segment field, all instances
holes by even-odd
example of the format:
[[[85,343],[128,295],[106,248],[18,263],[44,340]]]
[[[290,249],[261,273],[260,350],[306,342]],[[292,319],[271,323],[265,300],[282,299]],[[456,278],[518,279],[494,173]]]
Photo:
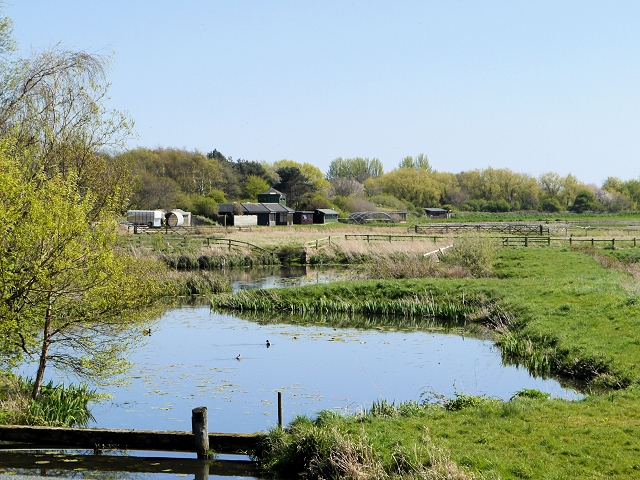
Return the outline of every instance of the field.
[[[359,478],[400,475],[418,478],[534,478],[555,479],[640,478],[640,299],[633,250],[582,250],[549,247],[499,249],[492,278],[376,280],[294,288],[272,292],[270,299],[254,308],[281,311],[295,303],[311,310],[329,302],[357,304],[366,298],[369,303],[387,304],[422,295],[441,303],[461,302],[463,298],[476,309],[467,315],[468,321],[491,328],[507,362],[518,362],[543,375],[556,375],[581,387],[586,397],[578,402],[544,398],[536,392],[526,392],[508,402],[461,394],[458,403],[433,397],[420,405],[389,405],[359,416],[321,415],[315,420],[299,418],[283,432],[271,432],[272,443],[260,454],[266,465],[275,470],[289,473],[297,468],[314,469],[317,476]],[[401,307],[388,313],[389,323],[415,313],[403,313]],[[223,309],[226,297],[220,297],[213,305]],[[448,473],[433,477],[436,466]]]

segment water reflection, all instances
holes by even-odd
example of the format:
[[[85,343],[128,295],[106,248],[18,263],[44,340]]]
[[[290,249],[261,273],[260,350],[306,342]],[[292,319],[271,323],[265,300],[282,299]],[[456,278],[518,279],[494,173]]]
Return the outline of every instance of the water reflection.
[[[573,392],[562,388],[555,380],[534,379],[522,368],[502,365],[499,351],[489,341],[447,333],[393,331],[382,327],[375,330],[287,324],[261,324],[230,315],[211,313],[208,307],[182,307],[167,312],[158,322],[148,345],[132,354],[135,365],[127,386],[108,388],[115,400],[92,409],[98,425],[104,428],[190,430],[190,409],[203,405],[209,408],[210,430],[224,432],[253,432],[267,429],[277,423],[276,391],[283,391],[285,423],[298,414],[314,415],[320,409],[335,409],[347,413],[368,408],[373,400],[384,398],[390,400],[418,400],[423,391],[432,391],[452,397],[455,391],[509,398],[521,388],[536,388],[560,397],[573,398]]]
[[[348,270],[345,268],[339,268],[333,267],[329,268],[309,266],[270,266],[257,269],[240,270],[236,269],[227,270],[223,272],[224,276],[229,280],[234,290],[278,288],[304,285],[318,283],[328,283],[332,281],[342,280],[346,277]]]
[[[105,428],[172,430],[191,430],[191,409],[200,406],[208,406],[210,431],[247,433],[266,430],[277,423],[277,391],[283,391],[285,424],[298,414],[313,415],[324,408],[353,413],[368,408],[374,400],[383,398],[390,401],[419,400],[422,393],[430,391],[452,397],[456,391],[471,394],[483,394],[507,399],[523,388],[535,388],[559,397],[573,399],[578,395],[553,380],[532,378],[524,368],[502,365],[500,353],[491,341],[461,335],[461,325],[444,325],[423,319],[409,319],[392,329],[388,320],[361,316],[323,317],[277,317],[254,314],[229,315],[212,312],[206,304],[192,302],[166,311],[154,325],[147,344],[132,353],[133,368],[128,376],[129,385],[106,387],[113,399],[92,409],[98,427]],[[226,272],[235,289],[264,288],[327,282],[344,277],[345,271],[302,268],[261,269],[257,278],[254,272]],[[169,474],[147,471],[137,474],[125,474],[126,478],[176,478],[195,473]],[[224,473],[209,471],[210,478],[227,478]]]

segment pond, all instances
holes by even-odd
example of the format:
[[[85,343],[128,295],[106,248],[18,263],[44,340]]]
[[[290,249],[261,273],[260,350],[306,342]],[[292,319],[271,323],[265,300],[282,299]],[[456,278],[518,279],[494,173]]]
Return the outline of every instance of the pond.
[[[500,352],[490,340],[470,337],[460,330],[449,332],[442,328],[431,331],[404,331],[383,327],[374,329],[334,328],[318,325],[250,321],[235,315],[212,312],[207,305],[185,305],[166,311],[154,324],[145,344],[132,353],[133,369],[129,372],[127,385],[107,387],[103,390],[113,396],[111,400],[93,406],[92,412],[96,419],[95,427],[108,428],[171,430],[191,430],[191,409],[200,406],[208,407],[209,431],[247,433],[266,430],[277,425],[277,391],[282,392],[285,425],[299,414],[312,416],[324,409],[355,413],[369,408],[373,401],[380,399],[391,401],[420,400],[430,392],[451,397],[457,392],[508,398],[523,388],[536,389],[567,399],[579,398],[578,394],[553,380],[530,377],[526,369],[502,364]],[[258,275],[241,272],[228,274],[235,288],[269,288],[287,285],[330,281],[341,276],[341,272],[302,268],[263,271]],[[163,474],[145,474],[144,478],[169,478]]]
[[[284,324],[259,324],[233,315],[214,313],[207,307],[185,307],[169,310],[157,322],[147,345],[134,352],[131,358],[135,365],[129,377],[130,385],[107,388],[114,400],[92,409],[98,426],[106,428],[189,430],[192,407],[208,406],[210,431],[223,432],[252,432],[265,430],[277,424],[277,391],[283,391],[284,423],[298,414],[313,415],[323,408],[352,413],[370,407],[373,400],[385,398],[390,401],[417,400],[427,391],[452,397],[456,391],[471,394],[483,394],[507,399],[522,388],[534,388],[565,398],[574,398],[573,391],[565,389],[556,381],[532,378],[524,368],[502,365],[500,353],[492,342],[452,333],[412,331],[342,329]]]

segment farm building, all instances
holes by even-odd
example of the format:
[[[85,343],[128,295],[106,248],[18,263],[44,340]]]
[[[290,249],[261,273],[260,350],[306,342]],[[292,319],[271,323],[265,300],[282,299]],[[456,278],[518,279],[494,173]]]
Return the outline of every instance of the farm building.
[[[129,210],[127,213],[127,222],[135,226],[144,226],[152,228],[158,228],[167,225],[173,227],[191,226],[191,213],[180,209],[168,210],[157,209],[155,210]]]
[[[313,224],[314,212],[312,211],[296,211],[293,215],[293,224]]]
[[[257,195],[258,199],[258,203],[266,203],[264,204],[276,203],[286,207],[286,195],[283,193],[271,187],[270,189]]]
[[[451,211],[440,208],[423,208],[427,217],[431,219],[449,218],[450,216],[450,212]]]
[[[333,222],[338,222],[338,212],[334,210],[330,209],[315,209],[313,216],[313,224],[323,224]]]
[[[220,204],[218,206],[219,215],[223,218],[221,223],[228,226],[237,225],[245,226],[250,224],[262,226],[289,225],[293,225],[293,218],[294,210],[278,203],[248,203]],[[253,217],[253,221],[248,220],[248,217]]]

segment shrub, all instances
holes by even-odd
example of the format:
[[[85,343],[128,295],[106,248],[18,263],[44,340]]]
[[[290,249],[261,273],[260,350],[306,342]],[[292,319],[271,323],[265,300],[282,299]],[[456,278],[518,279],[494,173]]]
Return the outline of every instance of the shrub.
[[[445,264],[458,266],[467,269],[474,277],[483,277],[490,276],[497,251],[497,246],[495,240],[488,236],[482,235],[469,235],[456,240],[453,248],[448,249],[439,256],[440,260]]]

